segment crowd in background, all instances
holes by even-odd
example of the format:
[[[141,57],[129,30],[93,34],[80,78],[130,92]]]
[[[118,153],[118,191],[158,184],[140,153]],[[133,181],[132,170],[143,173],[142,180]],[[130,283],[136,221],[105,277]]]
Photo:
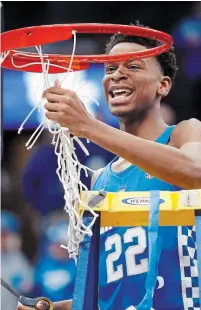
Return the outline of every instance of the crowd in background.
[[[1,277],[21,293],[31,297],[45,296],[54,301],[72,297],[73,287],[76,268],[74,261],[68,257],[68,252],[59,245],[67,243],[67,236],[68,218],[63,208],[64,204],[63,190],[56,174],[57,160],[51,141],[51,137],[48,131],[44,133],[32,150],[27,151],[25,144],[32,132],[26,130],[22,135],[18,136],[16,131],[8,131],[4,130],[2,138],[2,168],[1,189],[2,193],[1,208]],[[168,125],[176,124],[180,121],[191,117],[195,117],[201,120],[201,20],[201,2],[196,2],[188,12],[178,14],[178,20],[168,29],[158,27],[159,30],[166,30],[173,35],[177,53],[179,70],[174,89],[161,107],[161,114]],[[78,150],[80,161],[94,169],[105,166],[114,156],[90,142],[88,146],[91,156],[87,158]],[[1,309],[11,310],[16,308],[16,300],[2,287]],[[89,53],[98,52],[102,45],[102,40],[99,44],[92,39],[86,38],[82,45],[86,44]],[[96,112],[96,117],[112,125],[101,107]],[[48,14],[42,14],[47,7],[41,2],[40,14],[46,19],[54,13],[49,8]],[[62,14],[60,20],[57,14],[57,22],[73,22]],[[5,29],[9,27],[8,13],[4,17]],[[142,12],[147,12],[145,4],[144,9],[139,8],[139,15],[143,16]],[[89,188],[90,180],[82,176],[85,183]],[[152,27],[156,26],[154,11],[152,11],[153,21]],[[62,44],[56,46],[63,52]],[[14,23],[10,21],[10,28],[15,27]],[[57,2],[59,7],[61,13],[61,3]],[[57,8],[57,4],[53,3],[53,7]],[[9,7],[5,5],[5,12]],[[182,4],[179,8],[182,12]],[[109,22],[107,19],[102,22]],[[174,15],[175,11],[170,13]]]

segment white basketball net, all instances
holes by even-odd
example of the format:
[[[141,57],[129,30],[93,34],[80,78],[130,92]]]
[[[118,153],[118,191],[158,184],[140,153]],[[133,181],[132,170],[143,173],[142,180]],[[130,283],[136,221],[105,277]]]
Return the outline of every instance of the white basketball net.
[[[45,117],[36,129],[26,144],[27,149],[31,149],[45,128],[46,127],[53,136],[52,143],[55,147],[55,154],[57,155],[58,167],[56,172],[64,188],[65,210],[69,216],[68,237],[67,246],[61,244],[61,247],[67,249],[70,257],[76,260],[78,253],[80,241],[81,242],[85,234],[92,235],[92,228],[98,215],[88,205],[83,203],[80,197],[80,192],[84,190],[86,191],[89,189],[80,181],[81,170],[83,169],[87,177],[88,175],[88,170],[93,171],[80,163],[76,155],[74,143],[76,141],[87,156],[90,154],[80,139],[75,136],[71,136],[69,130],[50,120]],[[31,64],[42,64],[42,72],[44,84],[44,90],[50,87],[50,84],[48,80],[48,71],[50,66],[55,66],[66,70],[67,72],[64,78],[59,82],[62,86],[62,82],[68,78],[69,73],[74,70],[71,69],[75,52],[76,44],[76,32],[72,31],[74,41],[72,54],[69,66],[69,68],[65,68],[61,66],[50,63],[47,55],[43,56],[41,46],[36,46],[37,52],[38,50],[37,61]],[[17,133],[21,133],[24,125],[34,111],[44,106],[46,100],[44,98],[33,108],[21,125]],[[30,57],[29,56],[33,57],[33,54],[25,53],[18,51],[11,56],[11,61],[14,67],[21,68],[31,65],[28,63],[21,66],[15,64],[14,56],[18,55]],[[92,222],[86,227],[83,222],[83,217],[84,211],[89,211],[92,216]],[[9,54],[9,51],[1,54],[1,64]],[[82,83],[77,89],[72,89],[77,93],[85,83]],[[81,214],[77,213],[80,206],[82,206],[82,210]],[[89,99],[98,104],[96,100],[88,96]],[[80,97],[87,97],[81,95],[76,94]],[[38,55],[40,58],[40,62],[38,62]]]

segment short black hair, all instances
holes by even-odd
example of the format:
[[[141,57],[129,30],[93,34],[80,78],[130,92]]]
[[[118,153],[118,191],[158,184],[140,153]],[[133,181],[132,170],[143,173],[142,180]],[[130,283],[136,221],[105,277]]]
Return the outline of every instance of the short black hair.
[[[106,50],[104,51],[108,54],[113,47],[119,43],[127,42],[134,43],[144,46],[148,48],[152,48],[161,45],[160,41],[149,38],[136,36],[133,36],[121,34],[116,34],[111,37],[110,37],[109,41],[106,45]],[[175,77],[178,70],[177,64],[176,61],[175,48],[172,46],[168,51],[162,54],[155,56],[156,59],[160,65],[161,68],[164,75],[169,76],[173,82]],[[130,25],[147,28],[151,28],[150,27],[140,24],[138,20],[134,23],[130,24]]]

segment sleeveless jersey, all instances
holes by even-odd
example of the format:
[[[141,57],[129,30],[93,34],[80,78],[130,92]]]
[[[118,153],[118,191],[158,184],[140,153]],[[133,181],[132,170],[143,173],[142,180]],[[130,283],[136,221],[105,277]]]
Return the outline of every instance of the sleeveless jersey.
[[[101,310],[134,310],[136,306],[140,304],[145,294],[145,284],[148,267],[148,227],[102,227],[100,235],[100,252],[99,275],[99,306]],[[164,240],[158,270],[157,284],[155,290],[153,298],[153,308],[156,310],[200,310],[199,299],[198,277],[195,235],[195,231],[194,227],[173,227],[162,227],[161,232]],[[169,191],[177,191],[182,189],[155,178],[144,171],[133,165],[120,172],[113,172],[111,168],[112,163],[119,157],[116,157],[113,161],[108,164],[97,178],[92,190],[103,190],[107,192],[130,191],[148,191],[152,190]],[[155,142],[162,144],[167,144],[175,126],[169,126]]]

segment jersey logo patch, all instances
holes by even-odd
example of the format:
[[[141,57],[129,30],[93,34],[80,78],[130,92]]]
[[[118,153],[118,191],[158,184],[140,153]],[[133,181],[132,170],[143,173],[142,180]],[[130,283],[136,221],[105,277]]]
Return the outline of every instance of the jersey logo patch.
[[[153,176],[147,173],[145,173],[145,178],[149,180],[155,178]]]

